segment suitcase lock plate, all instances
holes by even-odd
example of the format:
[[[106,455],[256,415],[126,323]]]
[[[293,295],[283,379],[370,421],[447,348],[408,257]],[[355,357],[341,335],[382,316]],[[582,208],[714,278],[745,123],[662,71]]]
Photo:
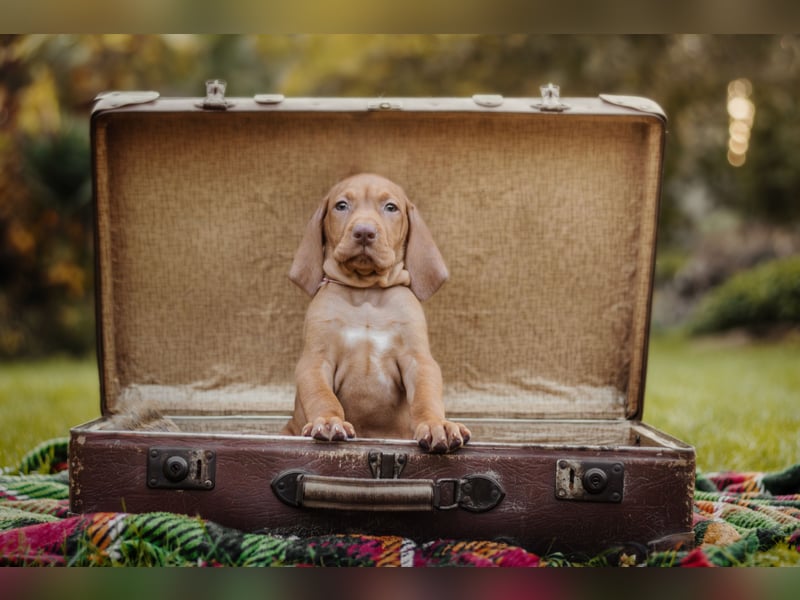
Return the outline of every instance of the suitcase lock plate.
[[[152,447],[148,451],[147,485],[151,488],[162,489],[211,490],[215,485],[216,457],[215,452],[201,449]]]
[[[594,502],[620,503],[623,498],[624,476],[625,469],[623,463],[616,461],[587,461],[568,459],[561,459],[556,462],[555,491],[556,498],[560,500],[566,500]]]

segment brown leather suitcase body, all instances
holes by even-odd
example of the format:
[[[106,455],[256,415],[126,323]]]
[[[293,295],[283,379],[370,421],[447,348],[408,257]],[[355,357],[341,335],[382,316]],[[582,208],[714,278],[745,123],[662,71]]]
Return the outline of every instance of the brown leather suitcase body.
[[[400,535],[420,540],[439,538],[506,539],[535,551],[597,552],[616,544],[639,544],[658,550],[691,543],[695,450],[642,422],[648,329],[666,117],[652,100],[627,97],[569,98],[285,98],[278,96],[182,99],[143,93],[108,93],[99,98],[92,117],[97,244],[99,361],[103,418],[72,428],[70,450],[71,509],[78,513],[101,511],[170,511],[199,516],[243,530],[297,535],[353,532]],[[356,439],[333,444],[277,435],[293,407],[293,370],[300,353],[306,297],[286,276],[308,218],[328,188],[340,178],[361,171],[380,173],[399,183],[422,212],[450,269],[450,280],[425,305],[433,354],[443,369],[448,417],[465,422],[474,434],[468,446],[453,454],[427,455],[411,440]],[[132,430],[108,418],[114,413],[133,405],[154,406],[169,416],[180,431]]]

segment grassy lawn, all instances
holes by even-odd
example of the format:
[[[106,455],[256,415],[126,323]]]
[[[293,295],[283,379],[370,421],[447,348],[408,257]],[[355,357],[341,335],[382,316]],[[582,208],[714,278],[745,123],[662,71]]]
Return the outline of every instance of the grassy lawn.
[[[0,466],[16,466],[23,455],[39,443],[52,438],[68,436],[70,427],[100,416],[98,372],[94,359],[79,360],[62,358],[41,361],[0,364]]]
[[[651,344],[643,420],[695,446],[698,469],[705,471],[735,470],[756,471],[780,470],[800,461],[800,339],[796,337],[777,343],[742,343],[730,338],[690,341],[679,338],[655,337]]]

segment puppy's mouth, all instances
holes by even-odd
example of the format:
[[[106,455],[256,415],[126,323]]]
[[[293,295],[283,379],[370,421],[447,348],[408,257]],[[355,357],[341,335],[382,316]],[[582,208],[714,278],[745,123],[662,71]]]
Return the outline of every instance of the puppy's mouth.
[[[380,275],[390,268],[392,264],[385,264],[389,261],[381,261],[370,246],[360,248],[355,254],[350,254],[346,256],[333,256],[350,271],[363,276],[374,275]]]
[[[380,238],[362,239],[349,233],[335,247],[332,257],[346,269],[363,276],[372,275],[380,275],[391,269],[396,260],[396,253]]]

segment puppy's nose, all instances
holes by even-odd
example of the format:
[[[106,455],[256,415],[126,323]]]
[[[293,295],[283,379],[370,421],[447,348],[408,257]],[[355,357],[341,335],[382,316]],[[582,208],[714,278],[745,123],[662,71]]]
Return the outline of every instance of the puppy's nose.
[[[352,238],[357,242],[364,245],[370,245],[376,240],[378,233],[375,225],[368,223],[357,223],[352,230]]]

